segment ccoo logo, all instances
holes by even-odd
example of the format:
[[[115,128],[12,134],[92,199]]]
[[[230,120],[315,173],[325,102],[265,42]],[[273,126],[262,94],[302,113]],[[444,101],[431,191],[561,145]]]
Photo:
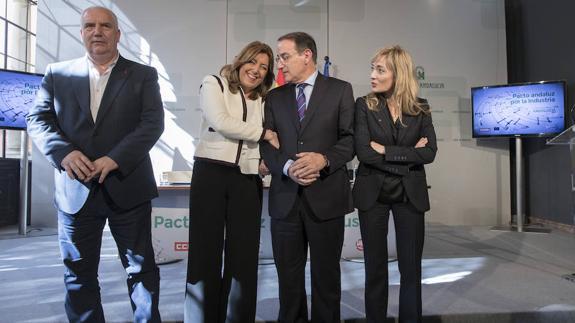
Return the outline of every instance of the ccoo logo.
[[[174,250],[177,251],[188,251],[189,245],[189,243],[187,242],[174,242]]]

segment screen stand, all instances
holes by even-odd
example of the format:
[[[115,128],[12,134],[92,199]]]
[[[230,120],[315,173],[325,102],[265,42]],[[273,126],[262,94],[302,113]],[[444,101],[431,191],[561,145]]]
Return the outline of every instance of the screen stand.
[[[499,231],[525,232],[530,233],[548,233],[552,230],[540,227],[526,227],[523,220],[524,212],[523,208],[524,186],[523,168],[522,139],[516,136],[515,141],[515,151],[516,191],[516,210],[515,223],[511,222],[509,226],[496,226],[491,228],[490,230]]]
[[[29,173],[28,160],[28,135],[27,131],[23,131],[21,138],[21,149],[20,172],[20,203],[19,212],[18,231],[19,235],[27,236],[27,233],[28,196],[28,177]]]
[[[3,129],[2,132],[2,151],[1,158],[5,158],[6,156],[6,143],[7,145],[6,135],[7,133],[5,129]]]

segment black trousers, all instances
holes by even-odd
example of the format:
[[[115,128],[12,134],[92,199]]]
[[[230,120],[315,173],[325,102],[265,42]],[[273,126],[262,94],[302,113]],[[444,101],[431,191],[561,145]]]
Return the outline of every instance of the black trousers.
[[[375,206],[366,211],[359,211],[360,227],[364,250],[366,280],[365,285],[365,301],[367,322],[386,322],[388,299],[388,253],[387,240],[389,211],[392,210],[395,224],[398,265],[400,273],[399,321],[403,323],[410,322],[422,322],[421,273],[421,264],[424,241],[424,213],[417,210],[409,202],[389,205],[376,202]]]
[[[103,186],[95,184],[85,205],[76,215],[58,211],[58,231],[60,250],[66,270],[64,278],[66,289],[65,309],[70,322],[104,322],[98,279],[98,269],[103,230],[106,220],[116,243],[122,264],[127,274],[127,285],[134,315],[134,322],[161,322],[158,309],[159,297],[159,270],[155,263],[151,237],[151,203],[147,202],[128,210],[123,210],[114,205]]]
[[[184,319],[185,323],[196,322],[216,323],[221,322],[255,322],[258,263],[261,220],[262,194],[262,182],[258,175],[243,175],[238,168],[204,161],[196,160],[191,182],[188,268],[185,301]]]
[[[340,266],[340,260],[344,237],[344,217],[321,221],[315,218],[304,197],[300,194],[296,200],[294,208],[286,218],[282,219],[271,218],[272,247],[275,263],[278,274],[280,307],[278,321],[283,323],[300,322],[308,322],[307,297],[305,287],[305,270],[309,245],[311,273],[311,322],[340,322],[341,277]]]

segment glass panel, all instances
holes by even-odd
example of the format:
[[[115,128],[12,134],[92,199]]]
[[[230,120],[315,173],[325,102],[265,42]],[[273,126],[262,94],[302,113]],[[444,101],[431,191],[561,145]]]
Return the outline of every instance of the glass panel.
[[[4,54],[0,54],[0,68],[6,69],[4,68],[6,68],[5,63],[5,56]]]
[[[27,21],[28,15],[27,11],[28,5],[28,0],[8,0],[7,5],[7,19],[11,22],[15,23],[23,28],[27,28],[28,25]]]
[[[7,37],[8,41],[7,52],[8,56],[25,61],[26,57],[27,35],[25,31],[9,23],[8,26],[8,33]]]
[[[0,20],[0,53],[6,53],[6,46],[5,35],[6,21],[1,19]]]
[[[0,0],[0,17],[6,18],[6,0]]]
[[[36,34],[37,28],[37,12],[38,6],[31,3],[30,4],[29,8],[28,25],[28,30],[33,33]]]
[[[295,29],[309,33],[316,41],[318,53],[318,68],[323,67],[322,60],[327,51],[328,0],[291,0],[287,1],[269,0],[228,0],[227,57],[228,62],[249,42],[256,39],[266,42],[275,50],[278,36],[291,32]]]
[[[27,52],[26,61],[30,64],[35,65],[36,55],[36,36],[35,36],[31,34],[27,34],[28,38]]]
[[[10,70],[23,71],[27,70],[26,69],[26,63],[22,61],[14,59],[15,58],[8,57],[7,62],[7,66],[6,68]]]
[[[6,133],[6,157],[9,158],[18,158],[20,157],[21,147],[21,131],[11,130],[7,130]]]

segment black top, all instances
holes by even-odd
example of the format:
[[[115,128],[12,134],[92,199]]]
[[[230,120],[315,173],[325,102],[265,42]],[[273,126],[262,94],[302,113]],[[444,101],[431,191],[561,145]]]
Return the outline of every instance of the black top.
[[[379,195],[379,201],[386,204],[401,202],[406,202],[406,197],[404,193],[403,184],[401,180],[401,176],[390,173],[385,173]],[[394,145],[397,145],[398,135],[402,125],[399,117],[394,122],[390,110],[384,105],[380,104],[379,108],[385,110],[383,111],[388,117],[388,119],[384,119],[386,124],[391,130]]]

